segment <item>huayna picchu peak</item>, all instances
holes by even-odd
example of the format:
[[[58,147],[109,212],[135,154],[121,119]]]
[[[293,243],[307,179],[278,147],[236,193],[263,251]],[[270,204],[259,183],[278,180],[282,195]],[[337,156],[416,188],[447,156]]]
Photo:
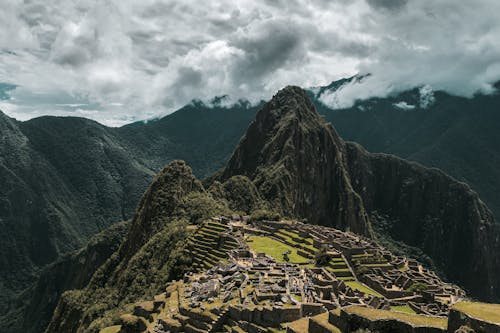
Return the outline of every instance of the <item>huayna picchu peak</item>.
[[[369,220],[359,195],[354,191],[347,170],[347,163],[344,143],[330,124],[325,121],[316,111],[305,91],[298,87],[289,86],[280,91],[259,111],[230,159],[221,176],[223,180],[235,175],[244,175],[252,180],[262,196],[276,209],[285,215],[299,216],[314,224],[329,225],[366,235],[371,234]]]
[[[140,202],[122,245],[96,272],[84,288],[62,294],[46,332],[128,332],[345,332],[365,331],[380,332],[498,332],[500,323],[498,306],[475,301],[493,301],[500,297],[500,266],[494,253],[499,253],[499,230],[489,210],[469,187],[436,169],[432,169],[388,155],[369,153],[357,144],[345,142],[317,112],[305,91],[297,87],[286,87],[261,108],[225,167],[200,183],[184,161],[172,161],[158,174]]]

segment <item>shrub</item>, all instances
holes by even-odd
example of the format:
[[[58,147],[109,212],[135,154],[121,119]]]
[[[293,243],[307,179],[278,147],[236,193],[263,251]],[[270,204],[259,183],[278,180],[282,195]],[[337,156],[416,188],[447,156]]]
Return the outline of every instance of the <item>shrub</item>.
[[[426,290],[428,286],[426,283],[420,282],[415,282],[409,288],[408,287],[406,291],[411,292],[421,292]]]
[[[266,220],[271,221],[278,221],[282,218],[281,217],[279,213],[266,210],[255,210],[250,216],[249,221],[251,222],[258,221],[262,221]]]

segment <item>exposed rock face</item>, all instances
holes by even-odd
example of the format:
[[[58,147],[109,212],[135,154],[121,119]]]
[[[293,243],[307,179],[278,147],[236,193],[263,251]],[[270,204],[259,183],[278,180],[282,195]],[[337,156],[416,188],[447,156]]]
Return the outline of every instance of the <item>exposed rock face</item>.
[[[332,226],[342,229],[349,229],[360,234],[368,235],[371,233],[368,219],[359,196],[353,189],[347,172],[344,154],[344,144],[331,125],[325,122],[315,110],[305,91],[297,87],[287,87],[281,91],[259,111],[254,122],[253,121],[222,174],[221,178],[225,180],[235,175],[245,175],[253,181],[263,197],[284,214],[305,218],[312,223]]]
[[[371,223],[367,215],[376,212],[386,215],[393,224],[388,234],[392,238],[418,248],[433,259],[436,265],[448,278],[464,287],[474,296],[486,299],[500,298],[500,264],[495,254],[500,252],[500,232],[490,211],[470,188],[439,171],[384,154],[370,154],[358,145],[344,142],[316,111],[303,90],[296,87],[286,87],[260,110],[220,177],[224,180],[236,175],[245,175],[253,181],[263,198],[286,214],[301,218],[307,218],[309,222],[350,230],[362,234],[370,234]]]
[[[491,255],[499,252],[499,228],[489,210],[467,184],[456,181],[439,170],[426,168],[416,163],[411,163],[393,156],[384,154],[371,154],[355,143],[347,143],[346,148],[350,176],[355,189],[362,197],[365,208],[370,212],[376,211],[389,217],[392,223],[388,231],[391,237],[411,246],[418,247],[431,257],[438,268],[446,274],[448,279],[468,289],[471,294],[482,299],[494,299],[500,297],[500,263],[497,255]]]

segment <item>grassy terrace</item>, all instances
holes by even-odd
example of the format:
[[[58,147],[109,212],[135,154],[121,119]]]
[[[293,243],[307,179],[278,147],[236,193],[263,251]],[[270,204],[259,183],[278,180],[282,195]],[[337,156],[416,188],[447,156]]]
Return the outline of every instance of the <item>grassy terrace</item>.
[[[297,244],[299,247],[303,247],[302,251],[306,251],[311,253],[311,254],[316,252],[318,250],[312,245],[313,243],[313,239],[311,238],[303,238],[298,235],[298,234],[287,230],[281,229],[275,234],[280,237],[284,239],[288,242],[292,244]],[[303,242],[299,242],[295,239],[303,239],[304,241]]]
[[[121,325],[114,325],[116,326],[111,326],[100,330],[99,333],[118,333],[121,329]]]
[[[308,259],[297,254],[297,250],[294,248],[272,238],[264,236],[248,236],[248,244],[250,249],[258,253],[264,253],[273,257],[276,261],[281,262],[285,262],[283,258],[283,253],[289,250],[292,253],[288,256],[290,263],[301,264],[306,264],[310,261]]]
[[[298,320],[290,323],[285,326],[287,326],[294,330],[295,332],[304,333],[308,333],[309,329],[309,318],[302,318]]]
[[[367,294],[379,297],[383,297],[381,294],[370,288],[364,284],[357,281],[345,281],[345,284],[352,288],[353,289],[358,290]]]
[[[233,240],[227,240],[220,245],[220,238],[224,232],[229,228],[221,223],[209,221],[205,223],[189,238],[187,252],[193,257],[193,266],[194,270],[203,270],[215,265],[220,261],[226,261],[228,251],[237,246],[237,242]]]
[[[438,327],[436,328],[446,329],[447,325],[447,318],[433,317],[407,313],[382,310],[368,308],[356,306],[352,306],[343,310],[349,314],[353,314],[364,317],[368,319],[375,320],[396,320],[408,323],[414,326],[427,327]]]
[[[402,306],[391,306],[391,309],[392,311],[401,312],[413,314],[417,314],[416,313],[410,306],[406,305]]]
[[[329,322],[329,315],[327,312],[315,316],[310,318],[310,319],[314,321],[327,330],[332,333],[341,333],[340,329],[330,323]]]
[[[473,302],[460,302],[452,306],[453,310],[454,309],[464,313],[469,316],[478,319],[488,322],[496,324],[500,324],[500,304],[493,304]]]

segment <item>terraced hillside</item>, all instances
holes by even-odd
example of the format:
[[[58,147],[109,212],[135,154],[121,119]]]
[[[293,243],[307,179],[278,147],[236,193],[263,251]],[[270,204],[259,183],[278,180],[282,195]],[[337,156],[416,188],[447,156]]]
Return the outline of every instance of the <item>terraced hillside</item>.
[[[460,288],[442,281],[415,260],[396,256],[369,239],[331,228],[315,226],[292,221],[249,221],[247,217],[235,216],[231,218],[222,217],[187,227],[192,230],[185,253],[193,258],[193,268],[179,281],[172,281],[165,286],[165,291],[152,300],[141,302],[129,307],[133,311],[115,318],[114,326],[103,328],[100,333],[165,332],[222,332],[226,333],[253,332],[321,333],[326,332],[345,333],[360,330],[380,332],[498,332],[500,328],[500,312],[497,305],[471,303]]]
[[[213,267],[219,262],[226,262],[229,251],[236,247],[238,244],[236,240],[229,235],[229,227],[217,221],[210,221],[201,225],[188,240],[188,244],[185,251],[188,255],[192,257],[193,261],[192,269],[194,272],[204,270]]]

